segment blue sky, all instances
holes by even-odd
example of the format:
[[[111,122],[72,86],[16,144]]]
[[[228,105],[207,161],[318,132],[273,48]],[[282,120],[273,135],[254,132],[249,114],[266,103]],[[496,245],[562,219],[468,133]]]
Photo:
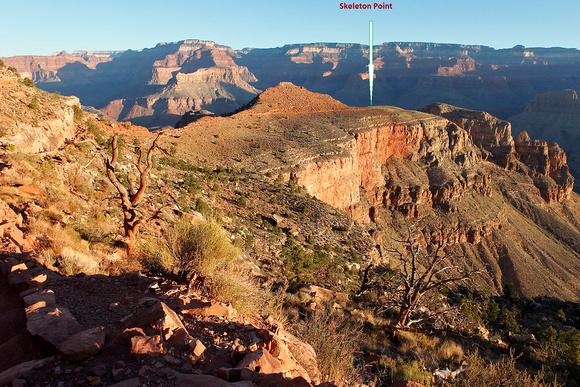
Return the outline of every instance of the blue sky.
[[[339,10],[340,1],[324,0],[267,1],[263,0],[98,0],[30,0],[23,2],[0,0],[0,56],[7,56],[31,54],[48,55],[60,50],[120,50],[152,47],[159,42],[170,42],[188,39],[200,39],[209,40],[238,49],[245,47],[274,47],[292,43],[329,42],[368,43],[368,20],[374,20],[375,43],[401,41],[476,44],[505,48],[520,44],[530,47],[569,47],[580,48],[580,2],[576,0],[559,0],[552,2],[536,0],[392,0],[384,1],[392,4],[392,10]]]

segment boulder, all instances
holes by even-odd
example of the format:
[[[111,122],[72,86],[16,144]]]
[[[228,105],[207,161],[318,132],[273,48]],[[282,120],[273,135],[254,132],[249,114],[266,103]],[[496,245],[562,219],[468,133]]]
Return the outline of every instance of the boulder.
[[[316,354],[311,345],[300,340],[295,336],[284,330],[279,330],[278,336],[283,340],[279,340],[286,345],[298,364],[300,366],[306,371],[311,381],[315,383],[320,383],[322,377],[317,365]]]
[[[88,359],[90,357],[95,355],[100,352],[103,347],[105,340],[105,330],[102,326],[85,330],[72,335],[59,347],[59,350],[65,359],[72,361],[80,361]]]
[[[282,373],[282,365],[280,361],[263,348],[259,348],[259,349],[246,355],[242,361],[235,368],[247,368],[253,371],[267,374],[276,373]]]
[[[139,359],[147,357],[156,357],[164,353],[164,349],[162,344],[161,335],[156,335],[154,336],[135,336],[131,338],[131,355]]]
[[[138,327],[143,329],[146,334],[153,335],[160,334],[164,340],[169,340],[174,333],[179,330],[187,331],[177,314],[163,302],[158,302],[149,308],[134,316],[126,325],[127,328],[132,327]]]
[[[28,307],[39,302],[44,302],[46,306],[54,306],[56,302],[55,299],[55,293],[51,290],[38,290],[33,293],[23,297],[22,301],[23,301],[25,307]]]
[[[34,304],[25,309],[27,321],[27,329],[31,335],[37,337],[54,349],[58,348],[71,336],[76,333],[83,331],[84,327],[77,321],[68,309],[57,305],[46,305],[46,303],[41,301]]]

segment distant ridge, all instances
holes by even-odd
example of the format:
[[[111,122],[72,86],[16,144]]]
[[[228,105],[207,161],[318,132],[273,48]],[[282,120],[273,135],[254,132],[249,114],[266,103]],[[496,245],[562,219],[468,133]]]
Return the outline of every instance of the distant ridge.
[[[61,53],[48,57],[28,56],[2,58],[7,65],[15,67],[24,76],[31,78],[43,89],[78,96],[82,103],[102,110],[115,119],[128,120],[151,128],[174,125],[186,111],[202,109],[218,114],[235,111],[253,99],[260,91],[283,82],[289,82],[315,92],[326,94],[349,106],[365,106],[369,105],[368,82],[368,46],[354,43],[321,43],[291,44],[275,48],[235,50],[212,41],[190,39],[177,42],[158,43],[155,47],[122,52],[110,51],[78,51],[72,54]],[[516,46],[506,50],[479,45],[400,42],[386,42],[374,47],[375,78],[374,87],[374,104],[416,109],[437,102],[488,112],[502,119],[518,114],[540,92],[564,88],[580,90],[580,51],[574,48],[549,48]]]

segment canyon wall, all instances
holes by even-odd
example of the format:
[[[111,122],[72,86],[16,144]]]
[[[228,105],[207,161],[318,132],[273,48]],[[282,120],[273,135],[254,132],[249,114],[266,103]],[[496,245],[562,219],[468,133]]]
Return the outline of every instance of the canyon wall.
[[[161,43],[154,47],[137,51],[115,52],[87,52],[63,53],[47,57],[24,57],[2,58],[8,66],[13,66],[37,82],[42,89],[78,96],[83,104],[111,112],[110,104],[124,106],[117,118],[136,122],[151,128],[167,125],[172,126],[178,121],[171,112],[166,112],[168,103],[152,104],[146,109],[133,109],[136,103],[143,106],[143,99],[168,100],[184,99],[177,111],[182,115],[187,105],[192,109],[205,109],[217,114],[232,111],[244,105],[260,91],[285,80],[313,91],[328,94],[351,106],[368,106],[368,47],[360,44],[330,43],[294,44],[276,48],[235,50],[210,41],[186,40],[173,43]],[[498,50],[484,46],[449,44],[392,42],[375,46],[375,86],[374,105],[391,105],[415,109],[437,102],[443,102],[471,109],[487,111],[496,116],[506,118],[522,111],[538,92],[562,88],[580,89],[580,52],[575,49],[517,47]],[[203,84],[208,84],[218,95],[209,91]]]

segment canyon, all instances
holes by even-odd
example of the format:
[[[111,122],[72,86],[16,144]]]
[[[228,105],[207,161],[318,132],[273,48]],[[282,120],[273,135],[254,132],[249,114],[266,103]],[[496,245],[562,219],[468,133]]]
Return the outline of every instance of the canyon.
[[[192,65],[193,73],[157,71],[152,78],[146,69],[125,74],[138,84],[145,76],[159,95],[171,84],[175,93],[203,79],[233,79],[240,87],[230,93],[245,91],[249,102],[221,116],[195,105],[176,128],[153,133],[145,128],[81,110],[79,99],[41,90],[9,68],[0,65],[0,239],[0,268],[2,321],[12,327],[0,337],[0,353],[9,354],[0,365],[0,384],[22,385],[51,382],[119,385],[164,384],[334,386],[323,369],[323,353],[286,329],[304,313],[318,314],[326,307],[382,332],[389,329],[385,314],[371,314],[366,294],[357,293],[371,268],[396,276],[401,264],[394,249],[401,250],[411,224],[416,226],[415,242],[433,254],[432,246],[444,246],[454,257],[444,263],[480,273],[472,284],[487,298],[476,307],[499,300],[503,314],[521,304],[522,314],[535,314],[540,328],[568,330],[563,324],[580,324],[576,304],[580,298],[580,196],[576,193],[565,150],[523,131],[513,135],[511,124],[487,112],[435,102],[415,111],[391,106],[357,107],[289,82],[281,82],[255,95],[248,89],[257,77],[244,65],[232,63],[222,47],[199,48],[192,42],[194,52],[214,70]],[[263,297],[282,297],[293,304],[283,316],[278,309],[236,309],[229,292],[208,293],[210,278],[199,275],[187,287],[143,259],[137,262],[124,250],[118,192],[105,175],[115,134],[118,142],[116,171],[131,192],[138,173],[142,171],[143,148],[154,152],[146,169],[149,179],[139,216],[152,215],[141,227],[142,242],[164,241],[177,224],[200,225],[213,220],[227,242],[235,246],[235,285],[258,283],[242,296],[257,297],[260,306],[274,301]],[[169,116],[156,115],[153,101],[143,101],[136,95],[108,104],[112,115],[132,114],[133,119]],[[494,350],[508,352],[508,343],[489,340],[489,333],[475,340]],[[179,55],[165,61],[151,54],[151,63],[162,60],[159,68],[186,66]],[[475,65],[468,60],[451,66],[442,72],[467,71]],[[462,328],[445,321],[447,339]],[[498,335],[514,346],[512,327]],[[96,66],[109,66],[126,53]],[[568,318],[548,317],[544,309]],[[275,316],[286,318],[284,326]]]
[[[111,118],[130,121],[151,128],[174,126],[183,114],[191,110],[205,109],[216,114],[231,112],[245,104],[261,91],[282,81],[287,81],[312,91],[327,94],[350,106],[368,106],[368,46],[344,43],[324,43],[296,44],[273,48],[236,50],[213,42],[192,39],[173,43],[160,43],[154,47],[136,51],[59,53],[48,57],[24,56],[1,59],[46,90],[79,97],[83,105],[95,107]],[[580,89],[580,53],[577,49],[516,47],[497,50],[486,46],[451,44],[391,42],[374,46],[375,82],[375,105],[392,105],[408,109],[417,109],[437,101],[487,112],[504,119],[521,112],[537,93],[554,89]]]

